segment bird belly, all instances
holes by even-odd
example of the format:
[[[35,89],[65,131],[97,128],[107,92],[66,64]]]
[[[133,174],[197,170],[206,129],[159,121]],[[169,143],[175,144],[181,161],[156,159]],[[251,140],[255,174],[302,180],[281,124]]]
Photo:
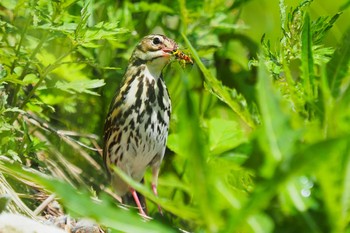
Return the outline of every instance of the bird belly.
[[[149,115],[145,115],[140,123],[135,123],[136,118],[129,117],[128,125],[136,124],[132,129],[129,127],[125,130],[120,130],[121,136],[121,143],[119,144],[120,148],[118,151],[112,149],[111,162],[117,166],[134,180],[138,182],[141,181],[148,166],[159,166],[163,158],[165,150],[169,124],[169,119],[165,113],[164,117],[162,121],[159,120],[158,111],[158,107],[153,107],[154,111]],[[112,185],[118,195],[122,196],[128,192],[128,185],[116,174],[112,172]],[[117,158],[114,161],[113,158]]]
[[[168,123],[164,124],[157,121],[156,112],[149,117],[151,117],[150,124],[147,123],[150,121],[145,121],[137,127],[135,129],[134,133],[125,136],[131,137],[127,140],[129,141],[129,145],[124,145],[129,148],[126,152],[125,160],[120,162],[123,164],[118,164],[118,166],[124,167],[128,170],[124,172],[126,172],[136,181],[141,181],[144,174],[148,166],[155,162],[154,160],[162,160],[164,153],[166,144],[166,140],[168,133]],[[134,139],[140,136],[140,139]]]

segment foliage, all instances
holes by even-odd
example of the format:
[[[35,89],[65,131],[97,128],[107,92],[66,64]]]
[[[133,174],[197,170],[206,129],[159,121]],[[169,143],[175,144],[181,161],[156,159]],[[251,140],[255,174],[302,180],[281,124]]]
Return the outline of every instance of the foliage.
[[[350,28],[341,31],[343,36],[336,48],[326,38],[345,14],[333,12],[328,16],[314,16],[310,10],[315,2],[305,0],[290,6],[280,0],[280,35],[265,33],[259,42],[248,34],[243,13],[253,1],[164,1],[156,2],[108,1],[59,1],[5,0],[0,3],[0,173],[0,189],[2,205],[0,211],[6,207],[8,211],[23,213],[34,218],[40,202],[34,195],[39,192],[55,193],[67,212],[77,217],[90,217],[113,232],[171,232],[181,230],[193,232],[348,232],[350,216],[350,149],[349,145],[350,117],[350,77],[349,70],[350,48]],[[195,62],[194,66],[183,67],[175,62],[168,66],[164,75],[172,100],[173,109],[168,146],[159,181],[159,198],[154,197],[149,187],[150,173],[146,174],[145,185],[139,184],[120,174],[129,183],[148,198],[151,220],[145,223],[133,212],[124,211],[111,197],[100,154],[100,146],[104,119],[109,103],[122,76],[132,49],[142,36],[153,32],[165,34],[180,43],[181,50],[187,50]],[[155,202],[165,209],[165,216],[159,216]],[[349,8],[348,1],[344,1],[338,6],[345,11]],[[276,3],[268,2],[268,6],[278,7]]]

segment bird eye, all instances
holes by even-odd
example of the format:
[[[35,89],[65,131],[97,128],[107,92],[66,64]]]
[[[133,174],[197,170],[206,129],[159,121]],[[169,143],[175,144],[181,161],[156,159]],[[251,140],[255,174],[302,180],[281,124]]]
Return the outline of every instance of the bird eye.
[[[153,44],[155,44],[156,45],[161,43],[160,39],[157,37],[156,36],[153,40]]]

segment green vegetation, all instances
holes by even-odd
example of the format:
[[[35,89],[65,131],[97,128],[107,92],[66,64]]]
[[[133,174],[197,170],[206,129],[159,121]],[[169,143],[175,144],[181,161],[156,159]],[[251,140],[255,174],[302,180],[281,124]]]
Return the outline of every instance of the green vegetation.
[[[0,6],[0,194],[8,194],[11,199],[5,208],[7,198],[1,198],[1,208],[31,216],[42,201],[36,197],[38,192],[55,193],[66,212],[77,218],[90,217],[112,232],[179,232],[179,229],[192,232],[350,232],[350,64],[350,1],[337,1],[260,1],[236,0],[135,2],[127,1],[93,1],[71,0],[64,1],[2,0]],[[111,99],[120,81],[132,50],[141,37],[154,32],[162,33],[178,42],[181,48],[192,56],[195,64],[184,68],[174,61],[165,69],[165,79],[172,99],[173,109],[168,147],[159,180],[159,198],[154,197],[149,187],[150,173],[146,173],[146,185],[137,184],[126,177],[124,178],[148,198],[151,221],[145,222],[133,211],[124,211],[108,193],[108,181],[103,168],[100,150],[104,119]],[[159,216],[156,203],[162,204],[166,215]]]

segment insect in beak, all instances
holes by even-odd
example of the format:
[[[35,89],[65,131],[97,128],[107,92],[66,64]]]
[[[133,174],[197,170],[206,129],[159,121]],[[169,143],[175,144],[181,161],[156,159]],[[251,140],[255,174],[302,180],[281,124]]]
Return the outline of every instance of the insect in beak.
[[[190,56],[188,55],[187,55],[180,50],[178,49],[176,49],[171,52],[172,54],[173,55],[174,55],[176,59],[180,61],[183,65],[189,64],[193,65],[194,63]]]

